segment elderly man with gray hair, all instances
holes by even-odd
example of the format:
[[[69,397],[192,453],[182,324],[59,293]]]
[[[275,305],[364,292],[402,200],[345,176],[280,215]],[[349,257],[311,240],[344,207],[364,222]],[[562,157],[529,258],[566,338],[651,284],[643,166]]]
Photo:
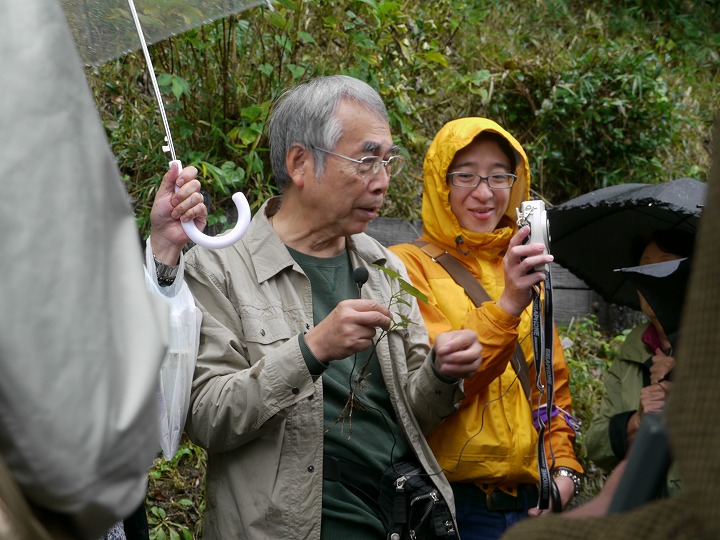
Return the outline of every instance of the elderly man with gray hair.
[[[481,347],[474,331],[455,331],[440,335],[431,349],[415,297],[403,294],[397,275],[407,278],[404,267],[395,256],[363,232],[383,204],[391,176],[401,170],[402,160],[392,139],[385,104],[370,86],[349,76],[316,77],[286,93],[275,108],[269,130],[273,173],[282,195],[267,201],[254,216],[247,233],[238,243],[220,251],[193,247],[186,259],[186,279],[204,316],[187,431],[194,441],[208,450],[207,497],[204,537],[209,539],[384,538],[389,533],[380,502],[382,472],[409,461],[416,463],[423,476],[452,509],[452,493],[423,436],[456,410],[462,394],[460,381],[480,368]],[[455,536],[452,516],[444,521],[446,537]]]

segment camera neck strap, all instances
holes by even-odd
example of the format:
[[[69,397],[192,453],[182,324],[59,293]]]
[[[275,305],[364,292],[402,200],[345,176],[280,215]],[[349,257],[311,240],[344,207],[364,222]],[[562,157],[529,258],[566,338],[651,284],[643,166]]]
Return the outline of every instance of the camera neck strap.
[[[545,439],[550,437],[554,394],[553,348],[554,342],[553,307],[551,273],[548,266],[544,283],[544,295],[540,294],[539,287],[534,290],[532,306],[532,339],[536,376],[535,385],[539,391],[538,410],[545,408],[545,414],[540,414],[538,418],[539,425],[538,434],[538,465],[540,478],[538,508],[543,509],[549,508],[552,499],[552,508],[554,512],[559,512],[563,509],[558,491],[551,474],[554,467],[554,456],[550,447],[550,464],[545,449]],[[545,397],[545,404],[541,402]]]
[[[435,262],[441,265],[454,281],[464,288],[467,295],[476,307],[487,301],[493,301],[477,279],[458,259],[443,249],[423,240],[417,240],[411,243],[419,248]],[[531,385],[529,371],[526,358],[519,342],[511,359],[511,364],[523,389],[526,399],[531,400]]]

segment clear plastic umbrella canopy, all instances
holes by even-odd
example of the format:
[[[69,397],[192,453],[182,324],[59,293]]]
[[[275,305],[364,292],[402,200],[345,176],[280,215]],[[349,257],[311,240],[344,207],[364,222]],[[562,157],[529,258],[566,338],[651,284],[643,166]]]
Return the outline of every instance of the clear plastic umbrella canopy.
[[[75,39],[81,59],[88,65],[98,65],[132,51],[140,49],[141,45],[127,0],[61,0],[71,30]],[[197,27],[261,4],[271,6],[269,0],[135,0],[135,4],[147,42],[154,43]]]

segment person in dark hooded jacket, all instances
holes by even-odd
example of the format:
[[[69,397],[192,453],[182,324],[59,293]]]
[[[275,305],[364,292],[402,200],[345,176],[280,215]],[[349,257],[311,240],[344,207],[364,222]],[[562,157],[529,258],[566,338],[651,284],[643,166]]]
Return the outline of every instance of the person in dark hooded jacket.
[[[640,428],[642,418],[647,414],[662,414],[672,385],[671,374],[675,366],[675,353],[671,337],[667,335],[659,318],[643,295],[639,293],[641,309],[648,319],[632,328],[618,351],[618,355],[604,376],[604,395],[599,408],[588,429],[585,439],[588,457],[597,465],[609,473],[625,458]],[[638,261],[640,265],[654,264],[692,257],[695,234],[677,229],[655,231],[649,239],[639,239],[643,250],[638,249]],[[682,487],[678,473],[673,467],[667,478],[667,494],[677,494]]]

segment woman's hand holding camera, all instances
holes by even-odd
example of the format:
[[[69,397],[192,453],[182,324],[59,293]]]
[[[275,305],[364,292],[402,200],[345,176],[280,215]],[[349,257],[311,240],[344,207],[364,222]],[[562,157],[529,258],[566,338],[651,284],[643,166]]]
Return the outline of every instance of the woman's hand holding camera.
[[[524,244],[530,233],[530,227],[524,225],[514,236],[510,241],[508,249],[503,261],[505,280],[505,287],[496,304],[506,312],[514,316],[518,317],[531,302],[533,297],[533,287],[544,281],[546,275],[544,271],[536,271],[535,268],[539,268],[553,261],[552,255],[545,253],[545,246],[541,243]]]

